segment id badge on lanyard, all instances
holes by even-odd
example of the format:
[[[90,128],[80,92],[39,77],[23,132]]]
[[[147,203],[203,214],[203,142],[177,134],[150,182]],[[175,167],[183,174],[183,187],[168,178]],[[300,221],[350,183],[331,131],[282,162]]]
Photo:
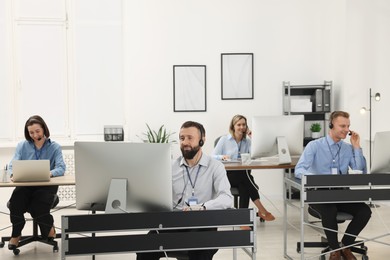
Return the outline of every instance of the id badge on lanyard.
[[[189,198],[188,201],[189,206],[193,206],[199,204],[198,201],[199,200],[195,197],[193,196]]]

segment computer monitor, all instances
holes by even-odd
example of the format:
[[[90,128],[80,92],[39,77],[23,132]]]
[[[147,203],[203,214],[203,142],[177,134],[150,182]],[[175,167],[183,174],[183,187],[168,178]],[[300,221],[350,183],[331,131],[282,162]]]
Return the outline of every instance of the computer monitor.
[[[375,134],[374,141],[371,167],[370,172],[373,173],[390,173],[390,155],[389,151],[390,143],[390,131],[387,131],[383,132],[378,132]]]
[[[279,155],[279,164],[291,163],[291,155],[300,155],[303,150],[304,122],[304,115],[291,115],[289,116],[255,116],[252,120],[252,138],[251,157],[254,158],[269,157]]]
[[[134,212],[164,210],[171,210],[173,205],[172,198],[172,183],[171,150],[170,144],[150,143],[110,142],[75,142],[76,208],[82,210],[105,211],[106,207],[115,209],[114,212]],[[114,184],[113,188],[114,192],[109,192],[112,179]],[[119,185],[125,180],[124,187]],[[121,188],[125,190],[121,193]],[[110,200],[106,203],[110,195]]]

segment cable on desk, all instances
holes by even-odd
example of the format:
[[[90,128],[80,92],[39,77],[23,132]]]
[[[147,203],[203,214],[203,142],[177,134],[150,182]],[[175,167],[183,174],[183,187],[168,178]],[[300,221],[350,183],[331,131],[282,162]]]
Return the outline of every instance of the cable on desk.
[[[2,231],[8,229],[12,227],[12,225],[10,225],[8,226],[0,229],[0,231]]]
[[[169,259],[167,254],[165,250],[162,250],[162,251],[164,254],[166,259]],[[157,234],[160,234],[158,230],[155,230]]]
[[[379,218],[381,223],[385,228],[385,230],[389,233],[390,233],[389,228],[384,221],[381,215],[378,211],[377,209],[379,208],[374,204],[372,204],[374,209],[375,209],[376,215],[378,215]]]
[[[68,208],[73,207],[77,204],[76,203],[72,203],[72,204],[66,206],[60,207],[55,207],[55,208],[51,210],[51,213],[59,211],[63,209],[67,209]]]
[[[249,170],[247,169],[245,169],[247,177],[254,188],[269,202],[276,210],[279,214],[283,215],[283,214],[270,199],[266,196],[260,191],[258,186],[253,182],[249,176]]]

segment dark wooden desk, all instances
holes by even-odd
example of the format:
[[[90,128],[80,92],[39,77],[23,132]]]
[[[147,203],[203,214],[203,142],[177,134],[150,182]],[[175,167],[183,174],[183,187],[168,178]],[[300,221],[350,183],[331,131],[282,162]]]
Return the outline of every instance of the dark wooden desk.
[[[285,176],[292,176],[292,170],[296,165],[299,159],[300,158],[296,156],[292,156],[292,162],[289,164],[279,164],[277,158],[271,158],[267,160],[263,159],[264,160],[252,160],[250,164],[247,164],[239,162],[223,162],[224,166],[227,171],[242,170],[257,170],[284,169],[289,171],[285,171]],[[239,193],[238,188],[232,186],[231,191],[234,198],[234,206],[238,208],[238,199]],[[286,197],[288,193],[291,198],[292,190],[290,186],[287,191],[285,188],[283,191],[283,196]],[[287,226],[283,229],[286,230]],[[286,221],[283,222],[286,223]],[[286,213],[286,208],[285,211]]]
[[[276,158],[274,160],[274,158],[267,160],[252,160],[250,164],[244,164],[240,162],[223,162],[224,165],[226,170],[245,170],[266,169],[294,169],[299,159],[298,157],[293,157],[291,163],[289,164],[279,164]]]

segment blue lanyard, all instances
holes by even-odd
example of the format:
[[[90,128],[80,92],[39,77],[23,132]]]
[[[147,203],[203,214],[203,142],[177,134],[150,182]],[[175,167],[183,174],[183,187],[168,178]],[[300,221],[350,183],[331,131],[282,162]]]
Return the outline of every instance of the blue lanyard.
[[[194,182],[192,182],[188,168],[186,165],[184,165],[186,169],[189,180],[192,187],[192,196],[194,196],[195,188],[196,183],[198,176],[201,166],[200,163],[196,174],[196,176]]]
[[[338,157],[338,169],[340,172],[340,156],[339,156],[342,145],[342,144],[341,142],[339,147],[337,144],[338,143],[334,143],[338,146],[338,149],[335,155],[333,155],[330,145],[327,139],[325,139],[328,145],[328,147],[332,157],[332,168],[334,164],[335,166],[336,161],[336,157]]]
[[[44,149],[46,143],[46,139],[43,145],[40,150],[37,150],[36,146],[35,145],[34,143],[34,148],[35,156],[36,160],[39,160]]]
[[[335,160],[338,155],[339,155],[341,148],[342,144],[341,143],[339,147],[337,144],[336,145],[338,146],[338,150],[336,154],[335,153],[334,157],[329,143],[327,139],[326,140],[326,141],[328,145],[329,150],[331,154],[333,163],[335,163]]]
[[[241,157],[241,149],[242,139],[238,144],[237,142],[238,150],[238,159],[242,158]]]

